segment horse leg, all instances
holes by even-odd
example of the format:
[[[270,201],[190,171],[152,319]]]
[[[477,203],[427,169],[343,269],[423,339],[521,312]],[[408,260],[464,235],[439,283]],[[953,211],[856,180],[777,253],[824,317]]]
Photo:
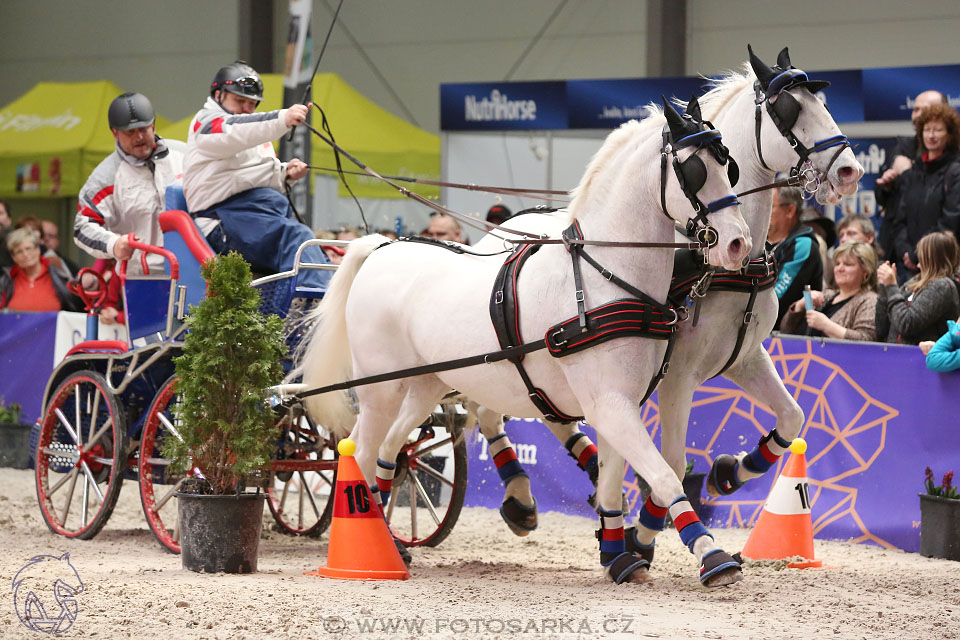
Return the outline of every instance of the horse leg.
[[[423,423],[433,407],[441,400],[448,387],[435,378],[403,381],[399,384],[376,385],[387,389],[367,389],[359,394],[360,414],[351,436],[357,444],[355,456],[375,502],[383,507],[388,499],[397,455],[413,428]],[[385,456],[387,461],[394,461],[390,470],[386,499],[382,494],[380,475],[392,463],[380,464]],[[403,544],[394,540],[405,563],[409,565],[411,556]]]
[[[672,373],[670,377],[660,385],[658,398],[661,426],[661,455],[681,481],[686,470],[686,436],[693,392],[698,381],[680,372]],[[627,549],[636,553],[653,563],[655,538],[664,528],[668,505],[657,504],[652,495],[646,498],[638,513],[636,526],[628,528],[625,533]]]
[[[597,428],[601,443],[601,480],[598,486],[604,511],[616,504],[615,495],[622,482],[623,466],[615,470],[605,466],[607,458],[624,456],[634,468],[641,472],[650,485],[652,502],[659,505],[666,505],[682,541],[696,558],[700,566],[699,579],[704,586],[713,587],[734,583],[742,579],[740,563],[714,544],[713,537],[700,521],[683,492],[682,485],[675,472],[663,459],[643,425],[640,408],[627,397],[610,399],[593,407],[588,418]],[[635,425],[639,427],[631,434],[624,425]],[[621,529],[619,546],[626,553]],[[601,536],[609,535],[605,526]],[[648,564],[646,560],[638,558],[641,562]]]
[[[598,436],[598,449],[599,461],[597,491],[597,509],[600,519],[600,528],[596,533],[599,543],[601,565],[604,569],[604,575],[617,584],[628,582],[644,582],[649,580],[649,561],[637,554],[626,549],[624,535],[624,512],[620,509],[622,502],[621,498],[623,475],[625,464],[624,458],[618,454],[616,449],[608,444],[604,438]]]
[[[778,418],[774,429],[762,437],[752,451],[735,456],[724,454],[716,457],[707,479],[707,490],[712,495],[729,495],[749,480],[761,476],[779,461],[794,439],[798,436],[804,420],[803,411],[787,390],[779,376],[768,353],[761,345],[724,375],[752,396],[768,405]]]
[[[504,498],[500,508],[501,517],[514,534],[523,538],[538,527],[537,503],[531,492],[529,477],[521,465],[513,446],[505,431],[503,415],[478,405],[474,411],[480,431],[488,443],[488,451],[496,466],[498,473],[505,488]]]
[[[570,457],[574,459],[581,470],[587,473],[592,484],[596,489],[598,476],[598,448],[587,435],[579,430],[578,423],[574,422],[564,423],[544,420],[544,423],[559,441],[563,443]],[[598,509],[597,493],[593,492],[587,499],[588,504],[595,509]],[[628,512],[629,506],[626,495],[621,492],[622,496],[622,504],[621,508],[624,513]]]

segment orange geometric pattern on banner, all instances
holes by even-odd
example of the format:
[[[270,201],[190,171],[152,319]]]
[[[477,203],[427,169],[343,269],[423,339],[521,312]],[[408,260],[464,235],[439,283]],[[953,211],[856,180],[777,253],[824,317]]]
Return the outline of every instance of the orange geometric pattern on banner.
[[[340,456],[338,465],[336,489],[328,549],[327,564],[305,575],[352,580],[407,580],[410,575],[401,557],[379,507],[371,500],[369,491],[354,457],[355,445],[351,439],[344,439],[337,445]]]
[[[857,512],[858,488],[854,485],[858,474],[871,468],[885,447],[887,428],[891,421],[899,416],[898,410],[867,392],[859,382],[839,365],[819,357],[815,350],[815,341],[808,341],[803,353],[790,353],[784,349],[783,339],[770,339],[767,350],[786,388],[794,398],[812,397],[812,409],[806,409],[806,421],[799,435],[804,438],[815,433],[822,439],[825,434],[829,439],[809,461],[811,468],[831,450],[842,448],[850,451],[845,468],[833,471],[828,475],[815,474],[815,479],[809,481],[810,504],[818,502],[827,506],[819,510],[812,526],[815,534],[840,520],[848,520],[862,533],[851,541],[857,543],[871,542],[893,550],[896,546],[871,531]],[[776,417],[768,407],[740,389],[714,385],[708,382],[698,387],[694,396],[693,409],[709,405],[721,407],[724,415],[711,436],[686,448],[687,458],[696,460],[696,470],[710,469],[714,462],[714,445],[730,424],[746,420],[755,431],[742,433],[745,445],[766,434],[776,423]],[[719,512],[723,508],[727,514],[720,526],[743,527],[756,523],[762,512],[763,502],[755,499],[744,499],[735,494],[718,498],[704,497],[704,504]],[[828,389],[842,386],[850,398],[858,398],[860,406],[850,422],[840,422],[829,408]],[[642,407],[642,419],[653,439],[660,429],[659,395],[654,395]],[[640,508],[641,492],[631,467],[625,466],[624,492],[631,509]],[[771,482],[758,478],[750,482]]]

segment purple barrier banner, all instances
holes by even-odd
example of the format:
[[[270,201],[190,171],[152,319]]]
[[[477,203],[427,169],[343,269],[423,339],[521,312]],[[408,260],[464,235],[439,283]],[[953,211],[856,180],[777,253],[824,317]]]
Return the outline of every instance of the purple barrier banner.
[[[0,313],[0,394],[6,402],[17,402],[23,406],[22,423],[32,423],[39,417],[44,389],[53,367],[54,349],[54,338],[57,326],[58,312],[28,313]]]
[[[940,374],[927,370],[918,347],[780,337],[765,342],[785,386],[804,411],[805,421],[800,435],[809,443],[806,454],[815,538],[844,539],[911,551],[919,550],[919,500],[925,467],[932,467],[938,482],[946,471],[960,468],[960,441],[954,433],[960,406],[960,372]],[[694,461],[694,471],[708,472],[716,455],[750,450],[777,422],[771,409],[721,377],[703,384],[695,393],[688,429],[687,456]],[[528,473],[540,510],[594,516],[585,499],[594,489],[560,443],[537,421],[511,420],[506,428]],[[753,526],[789,453],[769,472],[728,497],[711,498],[703,491],[702,520],[714,527]],[[466,498],[468,505],[498,507],[502,498],[502,487],[481,435],[472,431],[469,440],[470,477]],[[659,445],[660,417],[656,393],[643,408],[644,425]],[[627,468],[623,486],[634,518],[641,499],[633,471]]]

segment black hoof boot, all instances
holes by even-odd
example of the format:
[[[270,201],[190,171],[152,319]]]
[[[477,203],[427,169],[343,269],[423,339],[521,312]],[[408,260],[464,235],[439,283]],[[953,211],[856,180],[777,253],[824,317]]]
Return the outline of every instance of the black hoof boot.
[[[523,505],[517,498],[511,496],[504,501],[500,508],[500,513],[502,518],[513,533],[522,537],[527,535],[536,529],[538,525],[537,505],[535,498],[532,506]]]
[[[707,477],[707,490],[710,495],[715,496],[724,496],[732,494],[743,485],[737,478],[737,472],[740,462],[738,458],[727,454],[723,454],[715,458],[711,469]]]
[[[738,559],[720,549],[716,549],[703,556],[700,572],[700,583],[707,587],[718,587],[736,583],[743,579],[741,564]]]
[[[412,562],[412,556],[405,545],[399,540],[394,539],[395,544],[400,555],[405,565],[405,566],[409,567]]]
[[[630,527],[625,529],[624,533],[625,539],[625,551],[633,553],[647,561],[651,565],[654,559],[655,543],[644,545],[640,544],[636,537],[636,527]]]

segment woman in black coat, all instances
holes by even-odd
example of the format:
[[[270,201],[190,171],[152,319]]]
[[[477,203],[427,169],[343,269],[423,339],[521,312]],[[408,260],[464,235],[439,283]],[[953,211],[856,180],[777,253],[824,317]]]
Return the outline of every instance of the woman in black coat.
[[[960,229],[960,158],[957,153],[960,146],[960,117],[950,105],[937,104],[924,108],[917,120],[921,156],[910,169],[900,176],[891,219],[894,254],[888,258],[895,260],[900,283],[905,281],[918,272],[917,242],[924,236],[934,231],[949,231],[956,236]]]

